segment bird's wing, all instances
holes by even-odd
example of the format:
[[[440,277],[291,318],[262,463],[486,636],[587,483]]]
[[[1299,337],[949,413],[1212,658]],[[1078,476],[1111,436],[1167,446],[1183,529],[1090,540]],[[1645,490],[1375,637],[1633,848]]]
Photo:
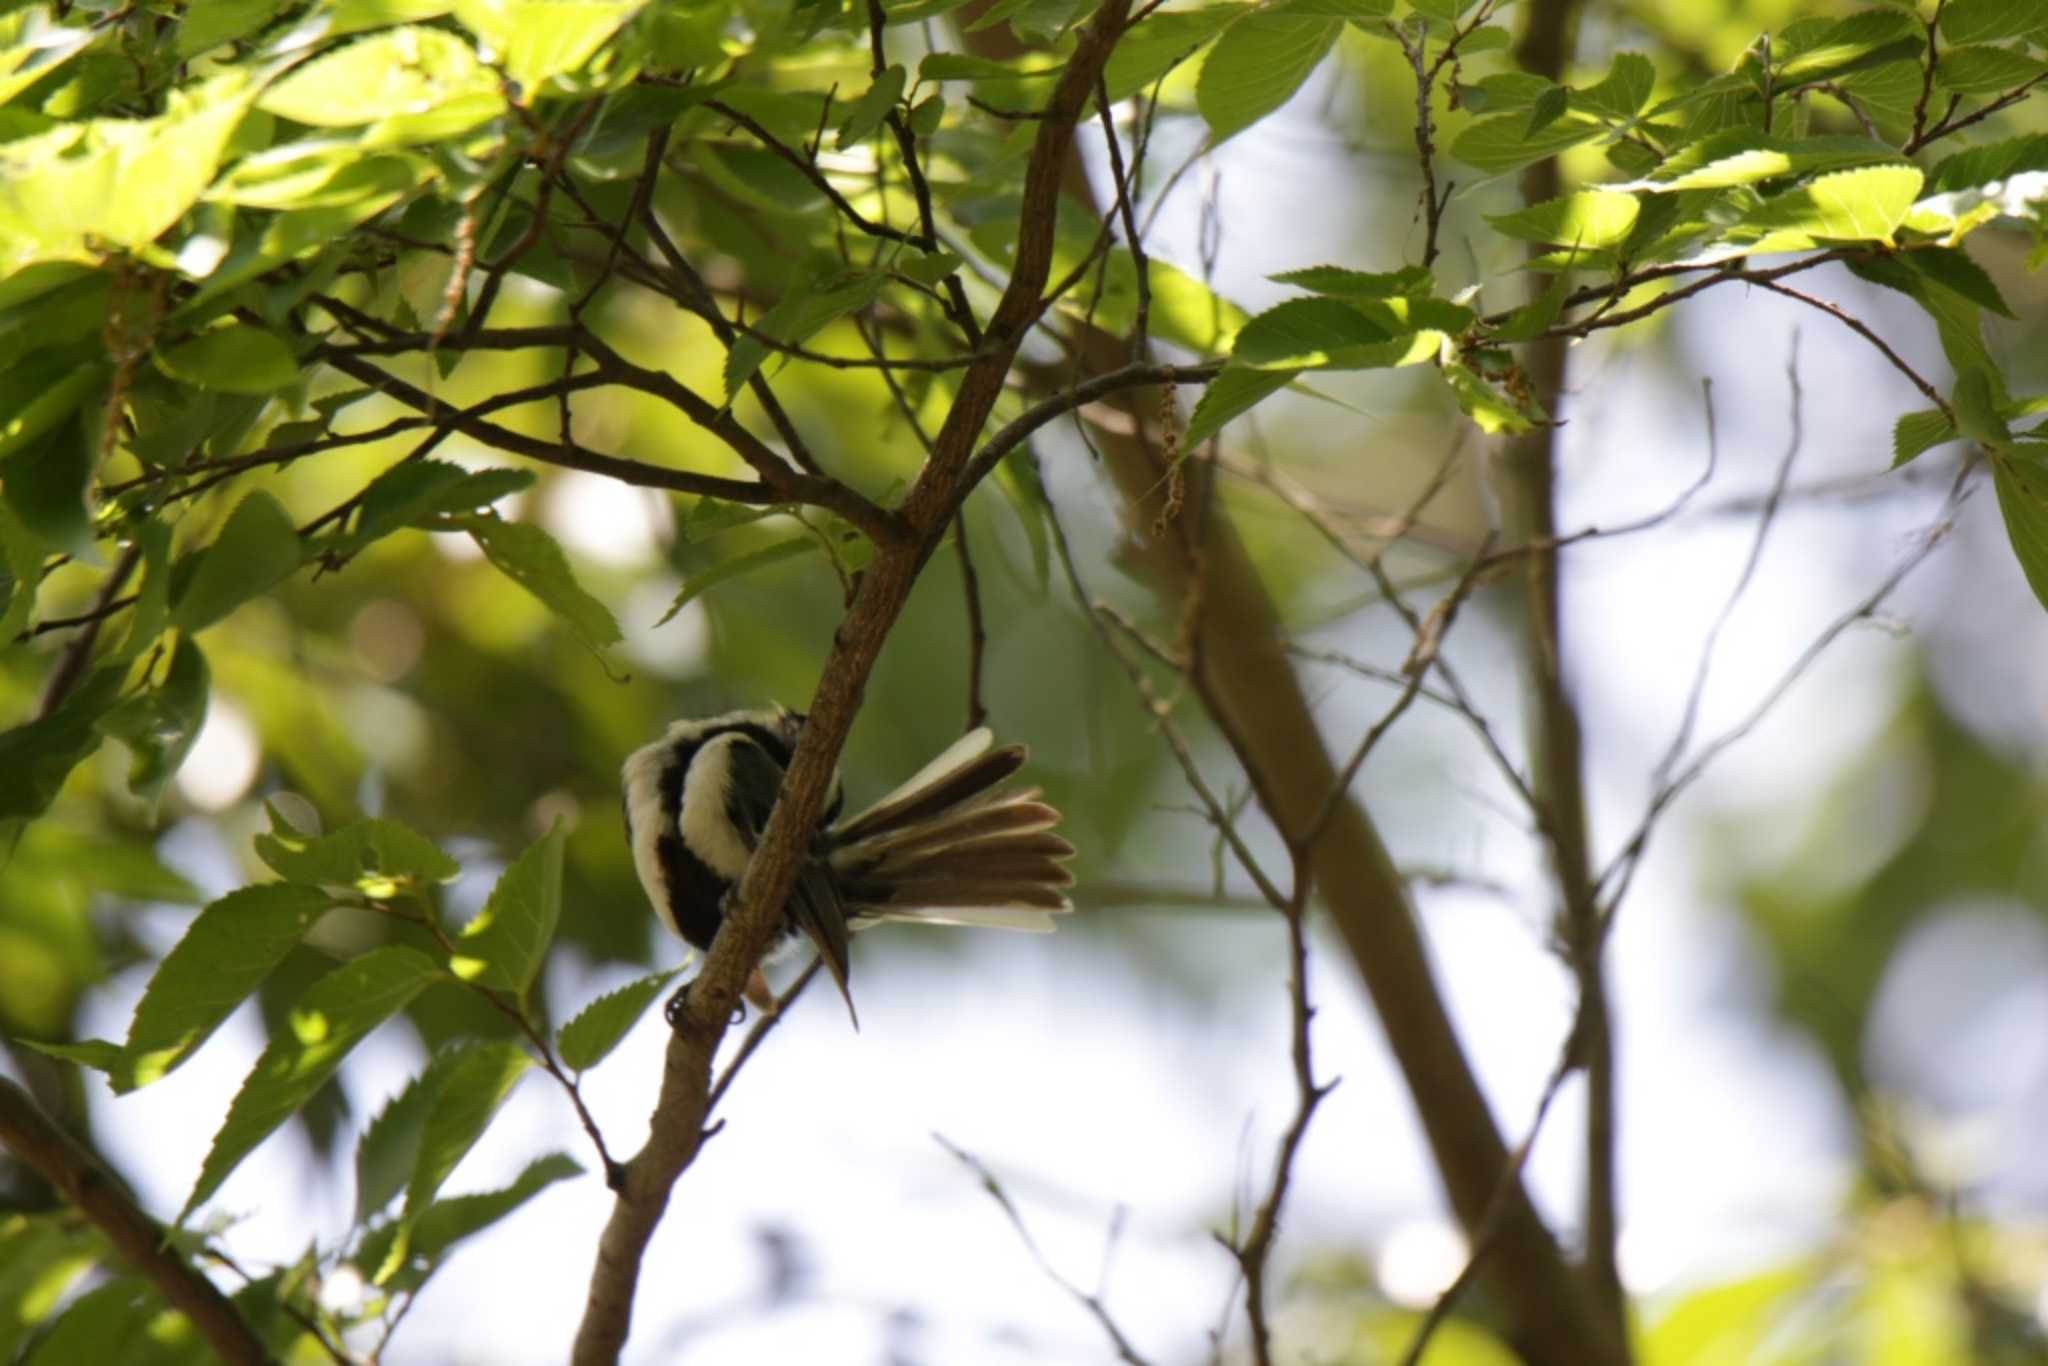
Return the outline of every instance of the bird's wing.
[[[812,941],[858,1026],[848,986],[849,940],[845,909],[825,864],[807,852],[788,903],[790,916]],[[785,769],[760,745],[744,740],[732,746],[729,786],[727,796],[729,816],[748,842],[750,850],[757,846],[778,797]]]

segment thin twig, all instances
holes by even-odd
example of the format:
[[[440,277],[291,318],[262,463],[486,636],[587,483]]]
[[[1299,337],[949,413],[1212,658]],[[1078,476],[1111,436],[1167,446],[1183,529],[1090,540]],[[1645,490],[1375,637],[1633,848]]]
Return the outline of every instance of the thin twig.
[[[711,1088],[705,1107],[707,1120],[736,1079],[741,1069],[774,1029],[779,1025],[796,1000],[815,977],[822,965],[822,959],[814,957],[799,976],[775,1002],[773,1009],[762,1013],[742,1042],[741,1046]]]
[[[1018,1234],[1020,1240],[1043,1274],[1090,1313],[1109,1339],[1119,1361],[1131,1366],[1150,1366],[1145,1357],[1139,1354],[1109,1312],[1100,1294],[1084,1290],[1061,1274],[1049,1261],[1033,1236],[1017,1208],[994,1173],[978,1158],[953,1144],[942,1135],[933,1133],[934,1140],[952,1156],[975,1173],[985,1191],[994,1199]]]
[[[68,642],[46,681],[36,712],[38,719],[46,718],[58,709],[83,675],[104,622],[113,609],[112,604],[141,559],[143,546],[139,540],[127,547],[109,570],[101,585],[93,607],[85,615],[81,631]]]

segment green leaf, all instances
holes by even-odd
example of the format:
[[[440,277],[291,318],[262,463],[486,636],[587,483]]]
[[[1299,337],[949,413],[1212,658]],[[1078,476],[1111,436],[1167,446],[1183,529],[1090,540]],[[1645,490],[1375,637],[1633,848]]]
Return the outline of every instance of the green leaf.
[[[912,108],[908,117],[909,126],[916,137],[929,138],[936,134],[943,125],[947,105],[943,95],[933,94],[920,101]]]
[[[40,816],[54,800],[72,769],[97,749],[102,739],[97,723],[119,696],[126,670],[125,665],[95,669],[52,713],[0,733],[0,821]]]
[[[1992,378],[1985,369],[1972,367],[1958,375],[1951,399],[1959,429],[1964,436],[1986,447],[1996,448],[2010,445],[2013,436],[1999,411]]]
[[[408,1231],[418,1220],[452,1170],[482,1134],[514,1086],[533,1064],[521,1045],[509,1042],[486,1042],[462,1048],[447,1066],[437,1068],[440,1075],[421,1129],[412,1172],[407,1186],[402,1225]],[[372,1279],[380,1283],[399,1267],[408,1238],[404,1231]]]
[[[689,577],[656,626],[664,625],[692,601],[720,583],[749,574],[772,564],[823,550],[817,539],[806,533],[798,533],[750,551],[721,560],[704,570]]]
[[[839,270],[836,266],[822,277],[807,271],[775,305],[755,320],[754,332],[785,344],[798,345],[831,323],[871,306],[887,276],[883,272]],[[738,337],[728,354],[725,369],[725,383],[728,402],[732,401],[772,351],[770,345],[752,334]]]
[[[295,572],[302,562],[302,548],[294,524],[276,499],[264,491],[250,493],[235,508],[213,543],[196,553],[197,563],[172,607],[172,623],[186,633],[196,633],[224,618],[240,605],[271,590]]]
[[[101,119],[61,125],[49,131],[0,144],[0,278],[38,262],[72,261],[94,265],[107,247],[135,250],[148,246],[183,215],[213,177],[229,139],[247,111],[253,91],[248,73],[231,69],[196,87],[171,90],[166,97],[167,113],[150,120]]]
[[[1203,65],[1196,85],[1196,107],[1210,128],[1211,145],[1219,144],[1286,104],[1333,47],[1343,24],[1299,0],[1284,0],[1280,4],[1241,15],[1223,31]]]
[[[410,120],[439,109],[458,111],[452,125],[441,127],[441,136],[451,136],[489,120],[506,109],[496,74],[479,62],[470,45],[452,33],[429,27],[405,27],[385,30],[316,58],[268,89],[257,102],[262,110],[315,127],[353,127],[397,119]]]
[[[439,1050],[432,1054],[425,1069],[379,1109],[364,1130],[356,1148],[356,1222],[367,1223],[404,1189],[415,1167],[428,1113],[448,1071],[463,1056],[459,1050]]]
[[[1917,247],[1913,250],[1899,253],[1899,257],[1908,267],[1974,303],[2008,318],[2017,318],[1989,275],[1961,247]]]
[[[2008,449],[1991,451],[1994,485],[2012,547],[2028,582],[2041,603],[2048,607],[2048,469],[2037,459],[2019,455]]]
[[[1569,91],[1562,87],[1552,87],[1539,96],[1531,107],[1524,135],[1532,137],[1562,117],[1570,107]]]
[[[1872,9],[1857,12],[1819,30],[1811,42],[1796,44],[1774,73],[1774,83],[1780,92],[1790,87],[1833,78],[1901,58],[1917,61],[1924,49],[1924,38],[1913,16],[1894,10]]]
[[[283,5],[284,0],[210,0],[208,4],[190,7],[176,34],[176,52],[181,59],[189,59],[250,35],[269,21]]]
[[[1951,0],[1942,8],[1939,24],[1940,36],[1949,44],[1960,45],[1993,42],[2038,31],[2048,24],[2039,6],[2031,0]]]
[[[1520,434],[1532,430],[1534,425],[1527,415],[1502,396],[1476,372],[1461,364],[1450,363],[1442,366],[1441,370],[1460,408],[1487,434]]]
[[[408,1268],[385,1283],[393,1289],[416,1289],[432,1266],[456,1243],[479,1232],[512,1213],[550,1184],[581,1174],[582,1168],[565,1154],[554,1153],[530,1163],[510,1185],[495,1191],[437,1201],[422,1213],[410,1231],[409,1252],[405,1254]],[[387,1259],[401,1226],[396,1221],[370,1235],[359,1254],[360,1262],[377,1268]]]
[[[41,6],[29,7],[9,6],[11,12],[0,16],[0,43],[7,44],[0,52],[0,107],[52,73],[91,44],[100,26],[69,26],[55,22],[49,12]]]
[[[12,641],[27,625],[37,597],[43,555],[40,540],[22,523],[5,498],[0,496],[0,641]]]
[[[1615,56],[1605,77],[1596,85],[1571,92],[1571,104],[1588,112],[1623,120],[1631,119],[1647,104],[1655,84],[1655,68],[1648,58],[1636,53],[1623,52]]]
[[[173,378],[215,391],[243,394],[268,394],[296,383],[302,375],[298,361],[289,344],[266,328],[234,321],[226,326],[210,329],[158,356],[157,365]]]
[[[49,548],[96,564],[93,529],[86,498],[95,460],[86,439],[83,415],[74,413],[40,439],[0,460],[0,494],[21,524]]]
[[[1248,5],[1225,3],[1196,9],[1156,11],[1128,30],[1119,40],[1104,69],[1103,77],[1112,105],[1148,87],[1193,54],[1218,33],[1249,9]]]
[[[1267,277],[1275,282],[1291,285],[1327,296],[1357,299],[1379,299],[1431,294],[1434,289],[1433,273],[1424,267],[1409,267],[1391,273],[1370,273],[1331,266],[1316,266],[1277,274]]]
[[[558,543],[543,529],[529,523],[507,521],[491,515],[474,514],[453,518],[453,528],[468,531],[493,565],[551,609],[594,651],[621,640],[620,629],[608,608],[578,584]]]
[[[1825,175],[1769,200],[1745,221],[1745,226],[1771,229],[1756,250],[1795,250],[1798,237],[1836,241],[1879,241],[1889,243],[1919,194],[1924,177],[1916,166],[1883,164]]]
[[[1316,298],[1287,301],[1250,320],[1238,334],[1231,366],[1269,370],[1298,370],[1307,368],[1338,367],[1357,363],[1357,348],[1391,340],[1391,333],[1375,324],[1349,304],[1336,299]]]
[[[1798,138],[1775,137],[1747,127],[1724,130],[1687,146],[1657,167],[1650,178],[1604,189],[1615,190],[1671,192],[1715,189],[1866,164],[1898,161],[1897,149],[1865,137],[1844,135]]]
[[[837,146],[842,149],[856,145],[879,128],[887,115],[901,100],[908,81],[907,70],[898,63],[886,68],[874,78],[869,87],[853,104],[837,128]]]
[[[534,1064],[523,1045],[509,1040],[472,1043],[435,1059],[436,1084],[428,1089],[429,1101],[406,1195],[406,1218],[413,1219],[434,1197],[447,1177],[484,1131],[513,1088]]]
[[[950,52],[936,52],[926,55],[920,62],[917,78],[921,82],[956,80],[980,83],[1011,83],[1056,77],[1065,68],[1041,63],[1030,68],[997,59]]]
[[[117,1094],[145,1086],[168,1074],[194,1053],[243,1000],[256,990],[333,902],[320,890],[284,883],[264,883],[238,889],[204,906],[158,965],[134,1011],[118,1068],[109,1069],[109,1079]]]
[[[32,1350],[19,1359],[22,1366],[66,1366],[86,1362],[138,1363],[150,1356],[149,1366],[160,1366],[164,1345],[151,1330],[164,1313],[163,1303],[143,1280],[123,1275],[93,1287],[67,1304],[54,1322],[38,1335]]]
[[[1300,371],[1288,369],[1252,369],[1233,365],[1226,368],[1208,385],[1196,406],[1182,440],[1184,447],[1193,448],[1217,434],[1224,425],[1292,381]]]
[[[1893,444],[1894,456],[1891,467],[1895,469],[1934,447],[1959,438],[1959,433],[1947,414],[1937,408],[1909,413],[1899,418],[1894,427]]]
[[[459,952],[450,958],[450,969],[460,978],[523,997],[535,977],[554,936],[561,912],[564,833],[559,824],[518,858],[498,881],[481,912],[464,928],[458,939]]]
[[[196,1184],[179,1214],[178,1223],[215,1192],[248,1153],[296,1111],[326,1082],[356,1043],[443,974],[431,959],[411,948],[390,945],[359,956],[321,978],[291,1007],[285,1030],[275,1035],[241,1086],[201,1168]]]
[[[387,469],[364,489],[348,530],[335,536],[325,548],[341,554],[352,554],[403,527],[427,526],[442,518],[481,509],[535,482],[531,471],[504,469],[468,470],[445,461],[407,460]]]
[[[557,1032],[557,1048],[563,1065],[579,1073],[595,1066],[613,1050],[659,992],[677,975],[676,969],[643,976],[592,1001]]]
[[[545,80],[581,69],[628,19],[643,8],[644,0],[456,0],[453,10],[458,21],[478,37],[488,50],[487,57],[520,87],[522,102],[532,104]]]
[[[2021,173],[2048,170],[2048,133],[2016,137],[1963,150],[1940,161],[1929,174],[1925,190],[1930,194],[1979,189]]]
[[[34,334],[47,331],[48,323],[39,315],[36,321],[44,324],[22,339],[29,353],[0,378],[0,457],[13,453],[54,428],[92,401],[110,372],[103,360],[104,344],[97,336],[88,342],[51,347],[49,337]]]
[[[1591,250],[1614,247],[1629,237],[1641,209],[1635,195],[1595,189],[1570,194],[1506,214],[1487,215],[1487,221],[1500,233],[1518,240]]]
[[[1560,313],[1571,282],[1571,271],[1558,271],[1546,289],[1534,299],[1510,312],[1490,335],[1497,342],[1512,343],[1530,340],[1548,329]]]
[[[373,818],[356,821],[328,835],[312,835],[295,829],[278,809],[270,805],[271,832],[255,836],[254,849],[265,864],[288,882],[311,888],[346,887],[380,900],[395,896],[402,887],[421,887],[453,881],[461,867],[427,839],[395,821]]]
[[[1453,155],[1484,172],[1499,173],[1515,170],[1559,153],[1605,132],[1602,124],[1580,115],[1567,115],[1532,135],[1526,118],[1516,113],[1476,121],[1455,139],[1451,148]]]
[[[114,707],[101,720],[101,731],[125,743],[132,754],[128,780],[129,790],[154,812],[163,789],[178,770],[195,741],[206,714],[210,674],[204,657],[190,635],[180,636],[163,683]]]
[[[1988,46],[1956,47],[1942,53],[1937,62],[1935,76],[1939,84],[1958,94],[1998,94],[2022,86],[2048,72],[2048,63],[2007,49]]]

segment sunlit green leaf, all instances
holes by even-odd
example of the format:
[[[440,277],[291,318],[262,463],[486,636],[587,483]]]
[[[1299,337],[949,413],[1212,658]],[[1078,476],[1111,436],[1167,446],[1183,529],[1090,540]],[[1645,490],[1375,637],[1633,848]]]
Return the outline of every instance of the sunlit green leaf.
[[[1243,14],[1226,28],[1203,64],[1196,88],[1197,108],[1209,126],[1211,141],[1219,144],[1287,103],[1334,45],[1343,23],[1297,0],[1284,0],[1280,4]]]
[[[462,931],[450,967],[462,978],[522,997],[536,976],[559,923],[562,900],[563,830],[558,826],[522,854],[501,877],[482,910]]]
[[[1591,189],[1568,195],[1506,214],[1487,216],[1487,221],[1506,236],[1525,241],[1595,250],[1614,246],[1627,238],[1634,226],[1641,206],[1634,195]]]
[[[236,890],[204,907],[158,966],[136,1007],[123,1048],[121,1064],[108,1078],[119,1093],[155,1082],[183,1063],[254,990],[263,982],[332,902],[321,890],[286,883],[263,883]]]
[[[642,8],[646,0],[456,0],[453,9],[457,19],[482,41],[486,59],[503,70],[520,88],[522,101],[531,103],[547,79],[581,69],[628,19]]]
[[[186,211],[213,177],[226,143],[248,108],[254,91],[247,73],[231,69],[198,86],[169,91],[164,114],[149,120],[102,119],[63,125],[48,132],[0,143],[0,278],[38,261],[95,262],[106,247],[141,248],[155,240]]]
[[[1103,73],[1112,104],[1127,98],[1152,84],[1250,8],[1246,5],[1225,3],[1184,10],[1163,10],[1152,13],[1125,33],[1117,44]]]
[[[1240,330],[1232,356],[1233,367],[1270,370],[1296,370],[1356,363],[1357,348],[1389,340],[1393,334],[1368,320],[1359,310],[1338,299],[1318,298],[1287,301],[1252,319]]]
[[[383,900],[407,886],[427,886],[452,881],[460,872],[459,865],[425,837],[396,822],[377,818],[358,820],[324,836],[298,831],[276,807],[269,807],[272,831],[255,836],[254,846],[259,858],[282,878],[309,888],[348,887]]]
[[[179,1221],[212,1195],[250,1151],[311,1098],[361,1039],[442,974],[434,962],[414,949],[391,945],[362,954],[322,978],[290,1008],[288,1029],[272,1038],[234,1098],[180,1214]]]
[[[1526,117],[1515,113],[1481,120],[1469,126],[1452,142],[1451,151],[1457,158],[1485,172],[1498,173],[1514,170],[1554,155],[1603,133],[1600,123],[1576,114],[1561,118],[1531,135]]]

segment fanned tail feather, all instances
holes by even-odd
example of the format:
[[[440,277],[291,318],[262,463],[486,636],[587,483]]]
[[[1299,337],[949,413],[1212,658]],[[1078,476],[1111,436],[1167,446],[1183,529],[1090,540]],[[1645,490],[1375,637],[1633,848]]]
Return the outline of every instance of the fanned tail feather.
[[[1074,879],[1061,863],[1075,852],[1053,829],[1060,817],[1032,788],[1003,792],[998,786],[1021,769],[1027,756],[1023,746],[994,747],[985,727],[962,738],[907,783],[831,831],[831,866],[855,927],[887,920],[1049,932],[1053,916],[1072,910],[1065,891]]]
[[[846,844],[922,823],[968,801],[1018,772],[1028,752],[1017,744],[989,751],[986,727],[963,738],[910,781],[863,812],[840,824],[832,833],[836,843]]]

